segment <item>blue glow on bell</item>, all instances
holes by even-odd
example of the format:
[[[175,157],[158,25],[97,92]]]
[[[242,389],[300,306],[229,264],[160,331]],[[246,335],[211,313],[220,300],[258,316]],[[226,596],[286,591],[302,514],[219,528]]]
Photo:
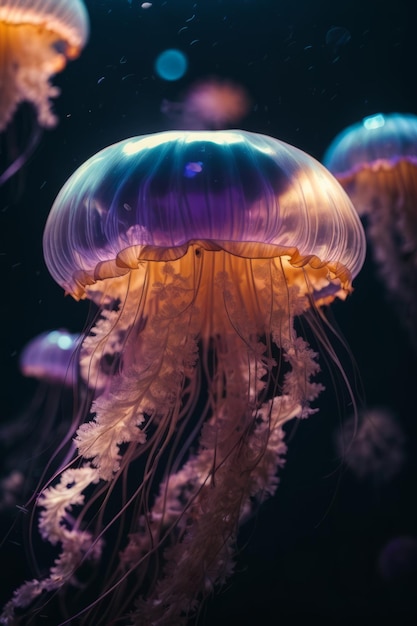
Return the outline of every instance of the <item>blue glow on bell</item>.
[[[370,116],[363,119],[363,126],[368,130],[372,130],[384,126],[385,122],[385,120],[384,115],[380,114],[376,114],[371,116]]]

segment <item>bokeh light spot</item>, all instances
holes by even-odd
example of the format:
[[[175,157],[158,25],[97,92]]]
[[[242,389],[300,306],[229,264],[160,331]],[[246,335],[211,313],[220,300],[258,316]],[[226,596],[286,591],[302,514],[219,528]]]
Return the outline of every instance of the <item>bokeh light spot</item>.
[[[171,81],[177,80],[183,77],[187,69],[188,63],[187,59],[184,53],[176,49],[168,49],[159,54],[155,62],[155,70],[158,76],[164,80]]]

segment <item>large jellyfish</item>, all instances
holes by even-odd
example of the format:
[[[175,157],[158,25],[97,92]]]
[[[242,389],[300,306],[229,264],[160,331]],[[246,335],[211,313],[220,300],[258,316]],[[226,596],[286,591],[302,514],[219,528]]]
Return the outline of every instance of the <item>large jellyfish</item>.
[[[312,405],[323,387],[314,379],[319,370],[316,353],[308,344],[296,319],[308,320],[321,348],[338,363],[329,339],[321,324],[324,306],[350,293],[352,280],[364,262],[365,244],[361,222],[343,189],[324,167],[300,150],[272,138],[246,131],[168,132],[128,139],[102,150],[79,168],[65,184],[52,208],[44,233],[44,255],[52,276],[74,299],[89,298],[99,307],[98,318],[86,336],[82,348],[83,374],[100,381],[90,412],[75,432],[76,454],[45,487],[37,498],[40,535],[58,548],[57,558],[48,575],[23,584],[2,612],[2,624],[13,624],[15,608],[20,610],[41,595],[74,584],[81,597],[71,594],[72,616],[77,596],[80,624],[107,624],[184,624],[203,599],[231,575],[237,530],[260,502],[275,492],[286,449],[283,425],[293,418],[305,418],[317,410]],[[102,576],[93,601],[82,598],[82,586],[95,570]],[[111,372],[103,379],[99,371],[104,362]]]
[[[4,131],[11,121],[17,109],[22,102],[30,102],[35,107],[38,127],[53,127],[58,120],[51,109],[51,99],[59,95],[59,89],[51,85],[50,80],[53,75],[63,70],[68,60],[77,57],[87,41],[89,28],[88,15],[82,0],[0,0],[0,132]],[[10,177],[22,166],[29,153],[34,149],[39,133],[35,131],[22,154],[16,157],[0,176],[0,185]]]
[[[392,113],[370,116],[344,130],[333,141],[324,155],[323,162],[336,177],[347,192],[359,214],[364,217],[368,236],[381,277],[398,309],[402,319],[417,347],[417,115]]]

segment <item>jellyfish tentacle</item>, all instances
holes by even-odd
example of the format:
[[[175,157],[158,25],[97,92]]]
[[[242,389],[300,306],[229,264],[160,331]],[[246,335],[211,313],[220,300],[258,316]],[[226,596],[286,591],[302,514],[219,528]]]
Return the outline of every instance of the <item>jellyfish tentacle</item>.
[[[229,576],[233,568],[233,549],[239,524],[250,516],[255,503],[274,493],[278,482],[276,470],[283,465],[286,448],[282,426],[290,418],[307,416],[312,410],[307,407],[322,388],[310,380],[318,371],[316,355],[294,331],[294,311],[302,312],[308,305],[306,296],[298,286],[289,290],[282,265],[270,259],[259,262],[255,274],[256,288],[248,298],[247,286],[239,276],[242,263],[225,256],[219,271],[214,272],[211,258],[207,259],[209,275],[213,274],[213,297],[221,304],[213,321],[218,332],[211,331],[211,344],[217,366],[209,381],[209,399],[212,415],[203,426],[198,452],[190,454],[180,469],[165,478],[153,505],[148,509],[145,496],[155,476],[160,450],[152,440],[175,441],[174,432],[182,415],[181,400],[187,380],[196,376],[197,330],[203,324],[196,279],[180,280],[174,264],[163,264],[150,289],[149,306],[153,312],[137,337],[134,349],[125,349],[123,368],[111,381],[105,391],[95,399],[92,408],[95,417],[78,429],[76,441],[81,458],[87,459],[98,480],[113,481],[126,461],[120,450],[121,444],[130,442],[136,456],[145,445],[149,454],[140,491],[137,526],[120,558],[119,577],[123,578],[123,571],[136,569],[147,561],[163,546],[167,547],[163,556],[165,566],[160,581],[145,600],[140,601],[135,624],[143,623],[144,616],[158,624],[160,608],[164,607],[161,624],[177,619],[196,607],[200,599]],[[289,368],[277,363],[259,332],[266,322],[259,319],[266,314],[272,338]],[[120,319],[136,302],[141,301],[142,280],[131,290],[117,314]],[[55,567],[69,564],[70,538],[65,537],[61,559]],[[201,343],[201,366],[209,371],[207,341]],[[56,542],[54,531],[43,522],[45,536]],[[51,486],[39,502],[43,506],[53,497]],[[274,399],[266,400],[266,387],[273,381]],[[240,271],[233,277],[235,262]],[[113,322],[111,314],[101,318]],[[190,570],[194,582],[190,587]]]
[[[145,443],[151,424],[157,424],[157,435],[170,423],[170,432],[175,428],[180,414],[178,398],[183,389],[187,373],[195,364],[197,347],[193,337],[197,332],[193,327],[196,310],[189,305],[195,294],[179,275],[171,272],[169,264],[164,264],[165,282],[154,282],[150,299],[150,306],[154,313],[136,337],[134,349],[125,349],[123,372],[112,376],[106,393],[96,398],[92,406],[93,419],[79,427],[76,440],[81,456],[93,459],[93,465],[99,468],[101,478],[109,481],[120,466],[119,446],[130,442]],[[137,290],[132,288],[120,314],[122,325],[124,314],[132,319],[130,312],[131,304],[140,300],[143,286],[139,283]],[[132,399],[127,404],[125,397]]]
[[[277,468],[282,467],[286,450],[282,424],[302,413],[302,407],[287,395],[275,398],[256,410],[251,412],[236,403],[236,397],[233,393],[219,409],[218,414],[212,418],[203,431],[199,461],[193,458],[186,465],[181,473],[180,486],[176,475],[171,493],[164,495],[169,504],[165,508],[172,516],[181,515],[175,526],[182,531],[172,546],[165,551],[166,564],[159,582],[151,595],[141,602],[133,624],[150,623],[159,624],[186,623],[186,616],[195,609],[202,597],[224,582],[233,572],[233,555],[238,526],[252,513],[255,503],[263,500],[274,493],[278,483]],[[184,514],[183,492],[191,492],[189,484],[193,484],[192,497]],[[212,471],[214,456],[216,460],[214,477]],[[304,378],[304,365],[298,375]],[[165,522],[174,522],[169,515]],[[246,435],[241,434],[246,425]],[[200,466],[205,458],[205,467]],[[200,478],[196,485],[196,474]],[[176,494],[180,501],[175,503]],[[200,471],[195,471],[197,463]]]
[[[178,623],[197,606],[199,599],[226,579],[233,570],[233,549],[238,527],[253,511],[255,501],[260,501],[273,494],[278,483],[277,468],[283,466],[286,449],[282,424],[295,417],[306,417],[313,409],[307,410],[307,404],[316,398],[322,387],[309,380],[318,372],[317,356],[300,337],[295,337],[292,328],[288,338],[283,338],[283,323],[280,319],[273,335],[282,348],[292,368],[284,377],[281,395],[265,402],[261,402],[265,384],[263,379],[275,362],[267,357],[266,345],[259,341],[256,324],[240,307],[236,282],[230,282],[226,273],[222,272],[215,278],[224,303],[224,325],[232,324],[237,333],[223,332],[215,343],[214,350],[217,357],[217,372],[213,373],[212,418],[203,426],[199,449],[177,473],[171,474],[163,484],[146,521],[141,517],[139,530],[131,536],[121,558],[124,567],[133,569],[169,539],[170,545],[164,553],[166,561],[162,578],[150,596],[140,602],[134,624],[149,623],[161,624]],[[266,287],[259,298],[270,299],[271,289]],[[291,313],[281,316],[293,326]],[[234,354],[234,368],[230,367],[229,356]]]
[[[108,382],[111,371],[111,367],[106,371],[103,366],[103,362],[108,358],[114,360],[116,354],[121,352],[123,345],[124,333],[118,329],[117,323],[120,316],[117,310],[102,308],[98,318],[90,332],[85,337],[81,347],[79,363],[80,370],[80,374],[87,385],[94,387],[97,392],[105,387]]]
[[[92,472],[91,480],[114,483],[123,468],[146,449],[148,456],[141,485],[137,492],[137,527],[120,558],[119,580],[124,581],[124,572],[137,569],[163,548],[163,569],[159,581],[139,603],[134,623],[180,624],[183,617],[196,608],[200,600],[228,577],[233,569],[233,552],[238,526],[252,513],[255,503],[274,493],[278,481],[276,470],[284,464],[285,445],[282,424],[295,417],[306,417],[315,410],[309,407],[322,388],[311,380],[318,371],[317,356],[294,330],[294,312],[301,314],[309,305],[306,293],[298,284],[288,289],[284,266],[273,259],[257,260],[252,286],[245,279],[247,266],[254,263],[221,253],[221,262],[209,253],[202,254],[197,276],[210,275],[210,294],[219,304],[208,328],[203,322],[205,312],[199,299],[207,297],[207,282],[178,271],[185,260],[155,264],[152,281],[144,282],[141,276],[130,278],[130,289],[116,314],[121,328],[135,337],[135,341],[125,346],[123,367],[113,375],[105,391],[96,397],[92,405],[93,419],[79,427],[75,441],[86,472]],[[209,343],[215,357],[215,369],[208,377],[208,394],[212,416],[203,424],[199,447],[170,478],[169,466],[153,506],[146,504],[155,482],[159,460],[164,449],[177,444],[175,434],[180,420],[191,417],[183,411],[182,398],[188,381],[196,380],[198,335],[200,339],[201,366],[209,373]],[[41,531],[52,543],[61,542],[62,552],[46,579],[31,590],[33,596],[65,583],[74,584],[76,570],[83,559],[100,555],[101,538],[84,537],[80,529],[55,528],[48,523],[49,503],[53,511],[55,487],[50,486],[41,497]],[[107,337],[112,348],[113,315],[104,313],[96,336],[99,343]],[[260,333],[267,326],[282,362],[277,362]],[[68,490],[59,505],[65,510],[80,502]],[[266,400],[266,388],[272,384],[274,399]],[[132,310],[136,307],[133,323],[139,332],[132,332]],[[60,478],[64,487],[68,482],[65,471]],[[144,570],[137,574],[138,581],[144,581]],[[196,428],[202,421],[196,416]],[[123,453],[122,444],[130,444]]]
[[[41,579],[34,579],[25,583],[15,591],[13,598],[6,604],[0,617],[0,624],[15,624],[15,609],[25,608],[43,593],[55,591],[61,588],[68,583],[75,584],[74,576],[77,569],[86,558],[90,560],[98,560],[101,552],[102,542],[94,539],[92,534],[88,531],[80,529],[71,514],[72,510],[83,505],[85,498],[84,492],[89,486],[98,482],[99,478],[97,470],[87,465],[77,468],[69,468],[62,473],[58,483],[47,488],[41,493],[38,499],[38,505],[42,509],[39,518],[39,528],[41,535],[53,545],[61,545],[61,551],[50,570],[49,575]]]
[[[39,126],[35,126],[32,131],[28,141],[22,152],[10,163],[6,167],[0,174],[0,187],[4,184],[19,171],[32,155],[40,142],[42,135],[42,131]]]

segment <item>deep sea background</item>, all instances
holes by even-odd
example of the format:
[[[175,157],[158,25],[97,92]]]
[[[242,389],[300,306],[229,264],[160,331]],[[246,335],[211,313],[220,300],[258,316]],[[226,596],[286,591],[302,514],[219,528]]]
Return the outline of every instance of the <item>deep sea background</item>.
[[[239,125],[244,129],[271,135],[303,149],[320,160],[331,139],[346,126],[370,114],[390,111],[417,113],[416,48],[416,11],[413,1],[341,0],[153,0],[151,9],[143,10],[138,0],[86,0],[91,22],[91,37],[82,55],[53,80],[63,91],[53,106],[61,122],[54,130],[44,132],[37,149],[21,172],[0,189],[0,258],[2,278],[0,340],[1,351],[0,420],[18,419],[36,389],[36,382],[22,378],[18,368],[18,355],[28,340],[44,330],[61,327],[80,333],[88,315],[88,303],[67,299],[49,275],[42,257],[42,234],[47,215],[60,188],[75,169],[101,148],[126,137],[169,129],[172,123],[160,109],[164,99],[175,101],[196,79],[213,75],[230,79],[244,86],[252,98],[252,109]],[[242,531],[235,576],[209,602],[200,616],[200,626],[298,623],[297,619],[314,617],[334,623],[393,618],[397,625],[417,617],[416,562],[413,576],[386,583],[378,575],[378,555],[387,541],[401,535],[417,536],[417,354],[376,272],[369,249],[365,266],[354,283],[355,291],[347,301],[335,303],[330,314],[343,334],[357,365],[359,380],[355,380],[345,351],[340,350],[355,392],[369,407],[384,406],[394,412],[406,436],[406,458],[401,473],[387,483],[357,479],[337,462],[333,439],[342,419],[352,408],[340,380],[335,390],[328,372],[321,378],[327,388],[318,401],[320,412],[290,432],[289,451],[277,493]],[[24,545],[16,527],[4,542],[0,556],[0,600],[7,600],[12,589],[30,574]],[[153,66],[157,54],[170,46],[181,49],[188,56],[189,70],[179,81],[167,82],[156,76]],[[326,35],[334,25],[348,30],[350,40],[340,45],[326,44]],[[24,110],[18,119],[21,134],[30,126]],[[3,535],[15,514],[8,514],[0,524]],[[30,437],[43,427],[40,419]]]

